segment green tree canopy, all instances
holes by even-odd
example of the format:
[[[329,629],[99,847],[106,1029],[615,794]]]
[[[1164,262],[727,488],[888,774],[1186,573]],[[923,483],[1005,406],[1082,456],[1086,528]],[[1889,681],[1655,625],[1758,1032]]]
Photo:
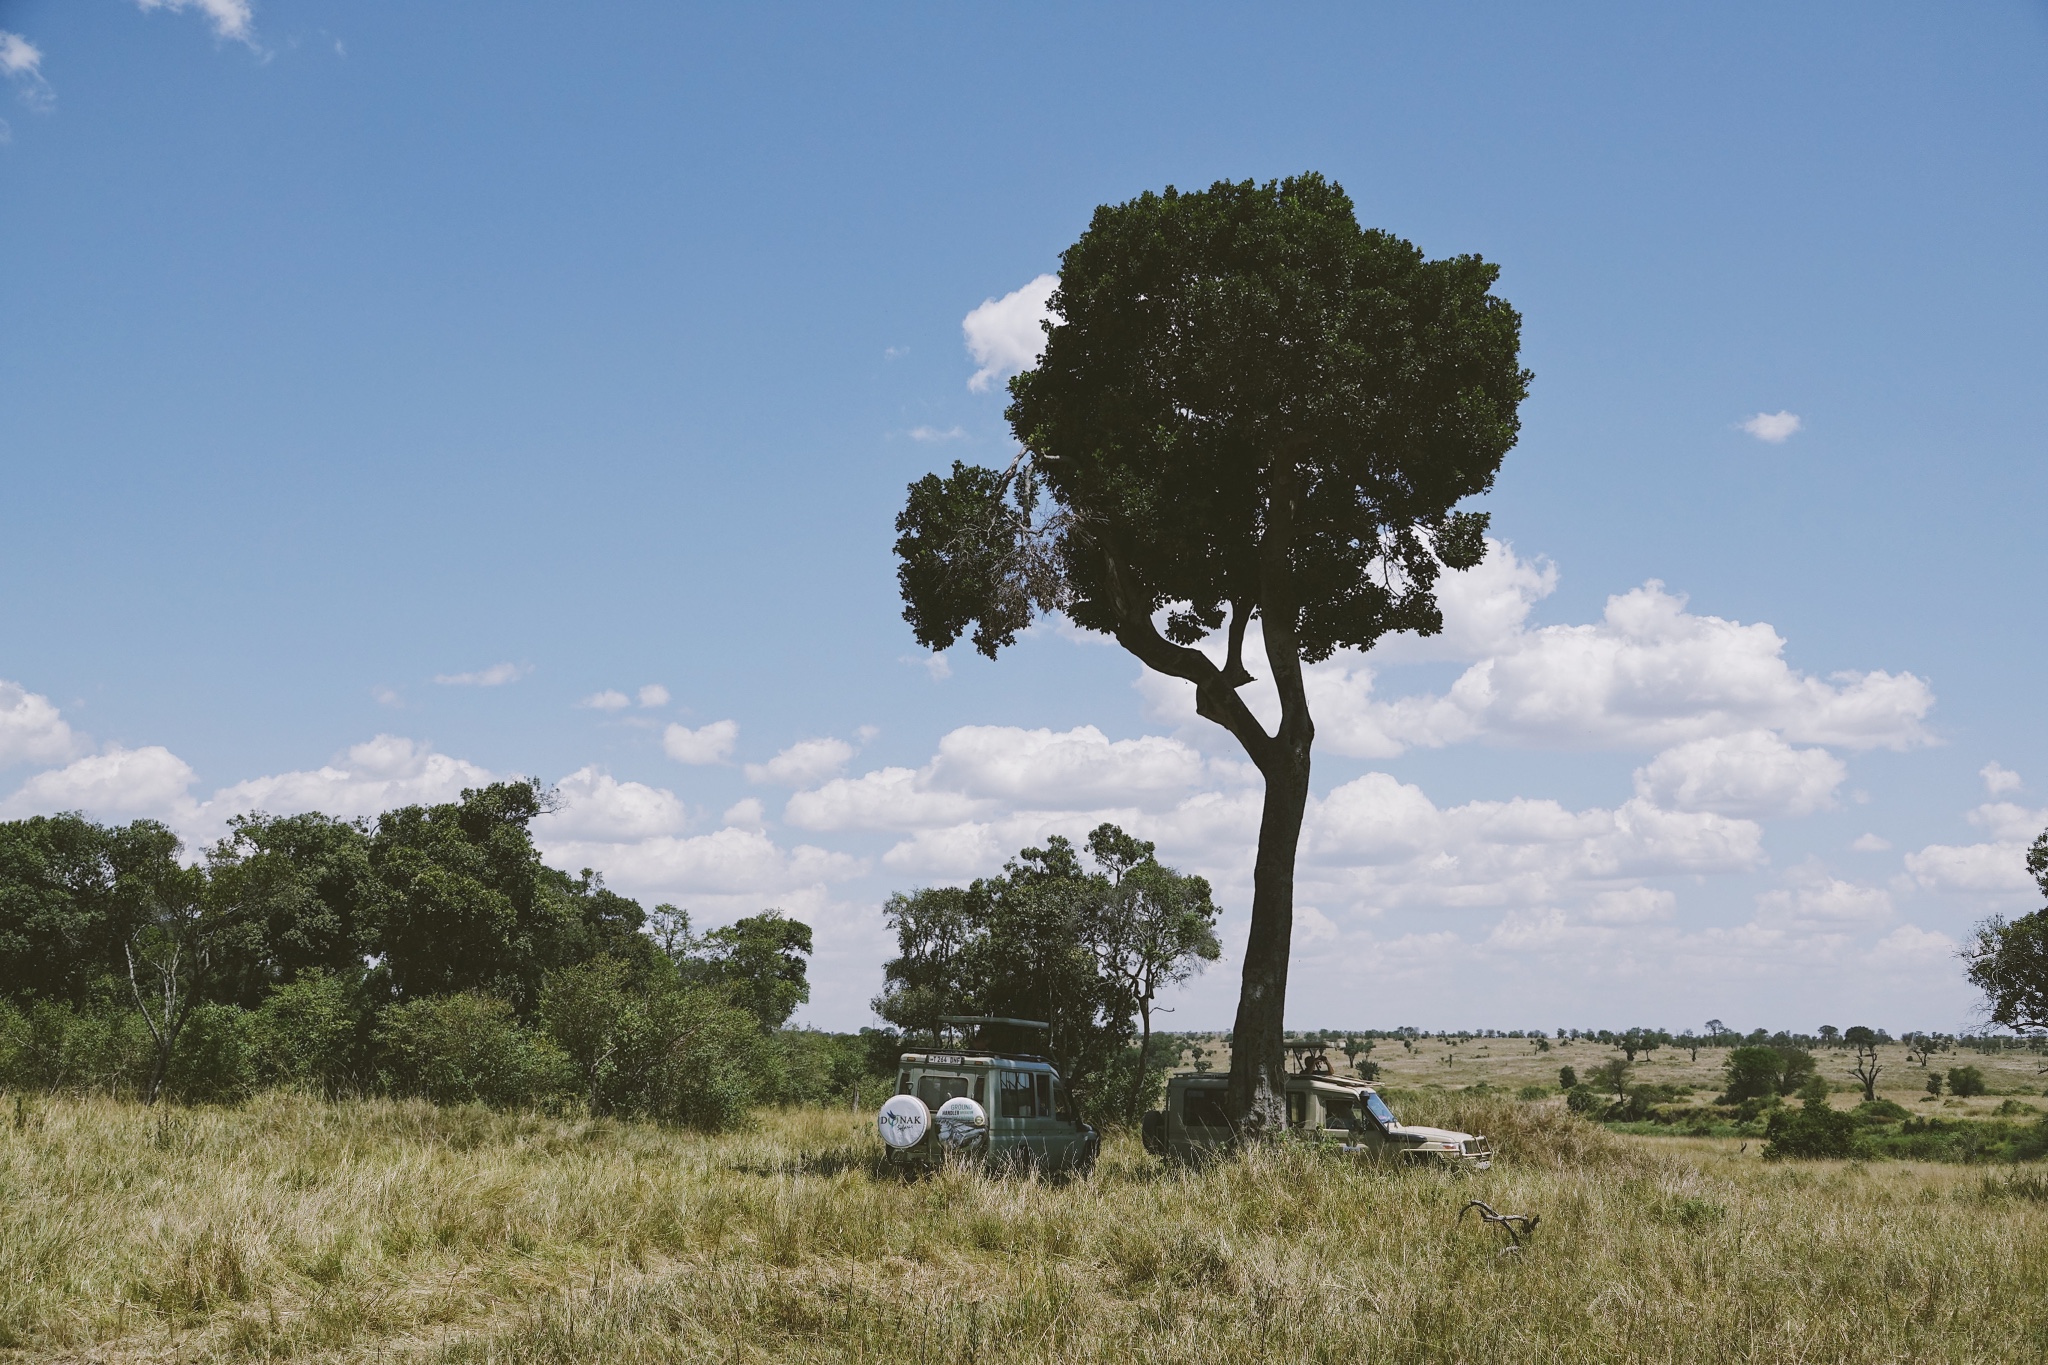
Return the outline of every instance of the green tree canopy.
[[[1284,1125],[1283,1023],[1295,857],[1309,786],[1313,731],[1301,666],[1403,629],[1432,634],[1443,624],[1433,591],[1441,570],[1480,562],[1486,518],[1456,508],[1489,487],[1516,434],[1529,376],[1518,364],[1519,315],[1490,292],[1498,269],[1472,255],[1431,261],[1405,240],[1361,226],[1342,188],[1314,173],[1267,184],[1219,182],[1203,192],[1150,194],[1096,211],[1085,234],[1065,252],[1040,364],[1012,381],[1008,418],[1024,452],[1006,472],[960,465],[911,485],[896,544],[906,617],[922,645],[944,650],[971,629],[975,647],[993,658],[1039,610],[1064,611],[1080,626],[1111,635],[1148,667],[1194,684],[1198,713],[1232,732],[1267,781],[1232,1064],[1230,1106],[1251,1130]],[[1243,645],[1255,617],[1282,708],[1278,729],[1268,734],[1238,693],[1251,679]],[[1196,645],[1222,631],[1221,662]]]
[[[2009,921],[1997,915],[1978,925],[1976,941],[1964,951],[1969,979],[1985,994],[1992,1023],[2010,1028],[2028,1030],[2048,1029],[2048,908]],[[2043,831],[2028,851],[2026,865],[2044,896],[2048,896],[2048,831]]]

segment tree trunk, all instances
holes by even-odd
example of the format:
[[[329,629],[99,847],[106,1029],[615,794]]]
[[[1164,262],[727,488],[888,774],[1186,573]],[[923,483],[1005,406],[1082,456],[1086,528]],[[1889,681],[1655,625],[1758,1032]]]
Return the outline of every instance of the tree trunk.
[[[1285,1090],[1284,1010],[1290,957],[1295,863],[1309,789],[1310,757],[1308,742],[1301,742],[1268,770],[1254,880],[1254,898],[1244,960],[1241,994],[1233,1032],[1228,1112],[1237,1117],[1245,1137],[1273,1135],[1285,1131]]]
[[[1140,997],[1139,1006],[1141,1021],[1141,1040],[1128,1108],[1128,1117],[1132,1120],[1138,1119],[1144,1092],[1144,1081],[1149,1051],[1151,996]]]

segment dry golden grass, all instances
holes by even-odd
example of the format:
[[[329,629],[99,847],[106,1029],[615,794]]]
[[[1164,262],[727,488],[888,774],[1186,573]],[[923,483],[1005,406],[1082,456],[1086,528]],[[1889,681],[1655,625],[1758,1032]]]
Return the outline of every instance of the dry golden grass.
[[[109,1101],[39,1101],[15,1123],[0,1110],[0,1357],[97,1360],[794,1361],[1962,1361],[2033,1360],[2048,1354],[2048,1184],[2009,1172],[1888,1165],[1769,1166],[1730,1143],[1620,1140],[1544,1106],[1439,1098],[1431,1115],[1484,1127],[1505,1155],[1495,1171],[1469,1176],[1381,1170],[1286,1146],[1193,1169],[1164,1166],[1116,1138],[1095,1177],[1066,1185],[957,1170],[907,1184],[875,1171],[865,1116],[817,1111],[764,1114],[752,1133],[709,1139],[644,1127],[271,1095],[242,1110],[156,1111]],[[1502,1256],[1499,1236],[1459,1211],[1473,1197],[1543,1219],[1528,1249]]]

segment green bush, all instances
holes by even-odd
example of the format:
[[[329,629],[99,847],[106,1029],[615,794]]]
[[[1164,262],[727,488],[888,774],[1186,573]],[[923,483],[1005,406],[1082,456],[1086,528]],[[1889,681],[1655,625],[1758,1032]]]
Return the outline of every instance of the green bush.
[[[1560,1090],[1568,1092],[1576,1088],[1579,1083],[1575,1069],[1570,1064],[1560,1067],[1558,1086]]]
[[[256,1083],[254,1032],[249,1014],[233,1005],[206,1004],[194,1008],[179,1032],[165,1080],[165,1092],[173,1099],[186,1104],[237,1104],[248,1098]]]
[[[1962,1066],[1949,1069],[1947,1076],[1948,1086],[1953,1095],[1964,1098],[1984,1095],[1987,1091],[1985,1078],[1981,1070],[1974,1066]]]
[[[615,1112],[641,1115],[664,1123],[710,1131],[738,1127],[757,1098],[769,1090],[773,1067],[769,1041],[752,1013],[733,1004],[721,990],[700,987],[662,990],[649,996],[634,1016],[632,1029],[621,1040],[616,1067],[602,1099]]]
[[[8,1008],[0,1028],[0,1085],[47,1092],[134,1094],[149,1074],[153,1050],[140,1014],[114,1005],[85,1010],[50,1001],[37,1001],[24,1010]]]
[[[1566,1093],[1567,1106],[1572,1112],[1578,1114],[1593,1114],[1604,1110],[1608,1102],[1606,1097],[1592,1087],[1583,1084],[1574,1087]]]
[[[1768,1159],[1801,1158],[1836,1158],[1849,1156],[1858,1125],[1852,1114],[1831,1109],[1823,1102],[1796,1109],[1781,1109],[1772,1113],[1766,1131],[1767,1142],[1762,1154]]]
[[[1859,1122],[1869,1125],[1903,1121],[1912,1117],[1911,1111],[1893,1101],[1878,1099],[1861,1103],[1851,1112]]]
[[[495,1107],[532,1106],[572,1090],[575,1082],[566,1056],[551,1040],[533,1035],[519,1025],[508,1002],[489,995],[471,992],[418,1000],[386,1009],[376,1028],[383,1082],[393,1093],[421,1096],[438,1104],[481,1103]]]
[[[358,987],[347,979],[313,970],[273,989],[251,1020],[259,1079],[268,1084],[305,1089],[331,1096],[362,1089],[362,1037],[367,1014]]]
[[[1517,1093],[1520,1100],[1527,1101],[1540,1101],[1548,1098],[1555,1092],[1549,1087],[1538,1084],[1523,1086]]]

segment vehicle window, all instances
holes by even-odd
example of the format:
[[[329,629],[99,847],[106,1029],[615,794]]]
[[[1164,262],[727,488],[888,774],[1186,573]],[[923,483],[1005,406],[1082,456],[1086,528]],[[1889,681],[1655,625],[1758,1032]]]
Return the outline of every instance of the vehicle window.
[[[1215,1087],[1190,1087],[1184,1093],[1182,1117],[1185,1124],[1190,1127],[1226,1128],[1230,1126],[1225,1108],[1226,1090]]]
[[[1287,1127],[1292,1128],[1302,1128],[1308,1125],[1308,1097],[1298,1090],[1287,1097]]]
[[[965,1096],[968,1092],[968,1081],[966,1077],[927,1074],[919,1079],[917,1095],[927,1106],[935,1110],[948,1099]]]
[[[1054,1079],[1052,1086],[1053,1108],[1054,1118],[1064,1122],[1074,1122],[1076,1117],[1064,1084]]]
[[[1353,1100],[1348,1097],[1322,1096],[1324,1113],[1323,1127],[1327,1129],[1351,1130],[1358,1126],[1358,1121]]]
[[[908,1094],[912,1093],[911,1073],[906,1070],[901,1073],[898,1094]]]
[[[985,1092],[985,1077],[978,1075],[974,1078],[972,1094],[974,1101],[978,1104],[986,1105]]]
[[[1036,1102],[1037,1117],[1046,1118],[1054,1117],[1054,1108],[1052,1098],[1052,1080],[1049,1074],[1041,1072],[1035,1074]]]
[[[1000,1100],[999,1105],[1000,1116],[1006,1118],[1026,1118],[1035,1116],[1036,1109],[1031,1074],[1005,1069],[999,1073]]]
[[[1365,1104],[1369,1113],[1384,1126],[1398,1126],[1398,1121],[1391,1110],[1377,1093],[1368,1093],[1364,1097]]]

